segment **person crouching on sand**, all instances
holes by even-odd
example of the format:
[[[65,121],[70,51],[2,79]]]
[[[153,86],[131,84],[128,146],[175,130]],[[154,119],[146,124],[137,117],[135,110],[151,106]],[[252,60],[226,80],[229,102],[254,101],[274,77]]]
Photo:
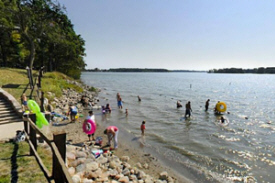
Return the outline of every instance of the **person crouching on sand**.
[[[117,149],[118,147],[118,138],[117,140],[119,129],[115,126],[110,126],[108,127],[104,130],[104,134],[106,134],[108,138],[108,145],[111,145],[111,141],[114,140],[114,149]]]

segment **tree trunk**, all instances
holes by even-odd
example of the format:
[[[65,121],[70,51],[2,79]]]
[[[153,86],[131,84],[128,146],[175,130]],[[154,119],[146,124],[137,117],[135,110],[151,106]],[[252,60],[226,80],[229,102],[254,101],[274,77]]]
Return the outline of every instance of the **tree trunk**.
[[[28,42],[30,46],[29,45],[30,55],[28,60],[29,64],[29,67],[32,71],[33,67],[33,65],[35,57],[35,49],[34,42],[26,32],[23,32],[23,36],[25,37]]]

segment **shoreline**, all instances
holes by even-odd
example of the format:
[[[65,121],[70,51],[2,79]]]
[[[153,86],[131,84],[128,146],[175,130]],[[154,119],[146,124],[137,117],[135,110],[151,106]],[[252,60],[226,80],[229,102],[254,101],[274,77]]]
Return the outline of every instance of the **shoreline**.
[[[157,179],[159,178],[161,173],[165,172],[172,178],[173,182],[180,182],[178,183],[187,182],[193,182],[182,176],[179,173],[175,172],[160,160],[153,156],[144,149],[146,148],[141,148],[137,147],[139,143],[131,143],[131,141],[125,139],[125,134],[129,137],[133,135],[123,130],[120,130],[118,137],[119,148],[112,152],[114,155],[120,158],[124,156],[129,156],[129,163],[132,167],[136,167],[140,169],[149,175]],[[62,131],[67,133],[67,143],[77,147],[81,147],[90,143],[86,134],[82,130],[82,124],[89,110],[80,108],[81,113],[83,117],[79,117],[77,122],[71,123],[67,120],[61,121],[57,124],[54,124],[54,122],[46,129],[47,133],[57,133]],[[99,116],[95,115],[97,124],[97,129],[95,133],[95,139],[98,135],[103,138],[103,144],[107,143],[107,137],[102,133],[108,124],[104,123],[100,123]],[[68,102],[73,99],[75,103],[77,99],[80,100],[81,94],[75,92],[71,90],[67,90],[69,91],[64,91],[63,96],[59,100]],[[101,113],[101,111],[97,105],[98,100],[90,93],[89,98],[93,103],[93,109],[94,113]],[[57,111],[64,113],[65,106],[64,108]],[[83,94],[87,95],[88,91],[83,92]],[[84,90],[87,87],[83,86]],[[57,100],[54,101],[58,104]],[[57,106],[62,106],[61,104]]]

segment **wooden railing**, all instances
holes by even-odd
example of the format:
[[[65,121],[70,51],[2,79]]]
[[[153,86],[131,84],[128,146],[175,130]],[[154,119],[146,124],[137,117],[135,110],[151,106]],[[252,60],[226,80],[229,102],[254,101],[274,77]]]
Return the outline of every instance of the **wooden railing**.
[[[46,137],[36,125],[35,123],[36,119],[36,115],[34,114],[29,114],[29,116],[24,118],[24,129],[26,136],[26,140],[30,146],[30,155],[36,156],[35,157],[48,182],[64,183],[65,182],[72,183],[72,179],[65,164],[66,152],[66,133],[53,134],[53,139],[51,140]],[[44,164],[37,152],[37,134],[39,134],[42,139],[48,144],[51,149],[52,153],[52,170],[51,174]],[[48,118],[50,114],[46,114],[46,118]]]

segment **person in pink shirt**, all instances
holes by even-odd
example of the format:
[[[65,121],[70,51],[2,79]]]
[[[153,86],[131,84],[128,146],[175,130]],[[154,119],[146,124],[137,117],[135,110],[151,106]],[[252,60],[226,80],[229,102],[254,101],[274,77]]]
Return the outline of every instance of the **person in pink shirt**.
[[[104,130],[104,134],[106,134],[108,138],[108,145],[111,145],[111,141],[114,140],[114,149],[117,149],[118,147],[118,138],[117,140],[119,129],[115,126],[110,126],[108,127]]]

